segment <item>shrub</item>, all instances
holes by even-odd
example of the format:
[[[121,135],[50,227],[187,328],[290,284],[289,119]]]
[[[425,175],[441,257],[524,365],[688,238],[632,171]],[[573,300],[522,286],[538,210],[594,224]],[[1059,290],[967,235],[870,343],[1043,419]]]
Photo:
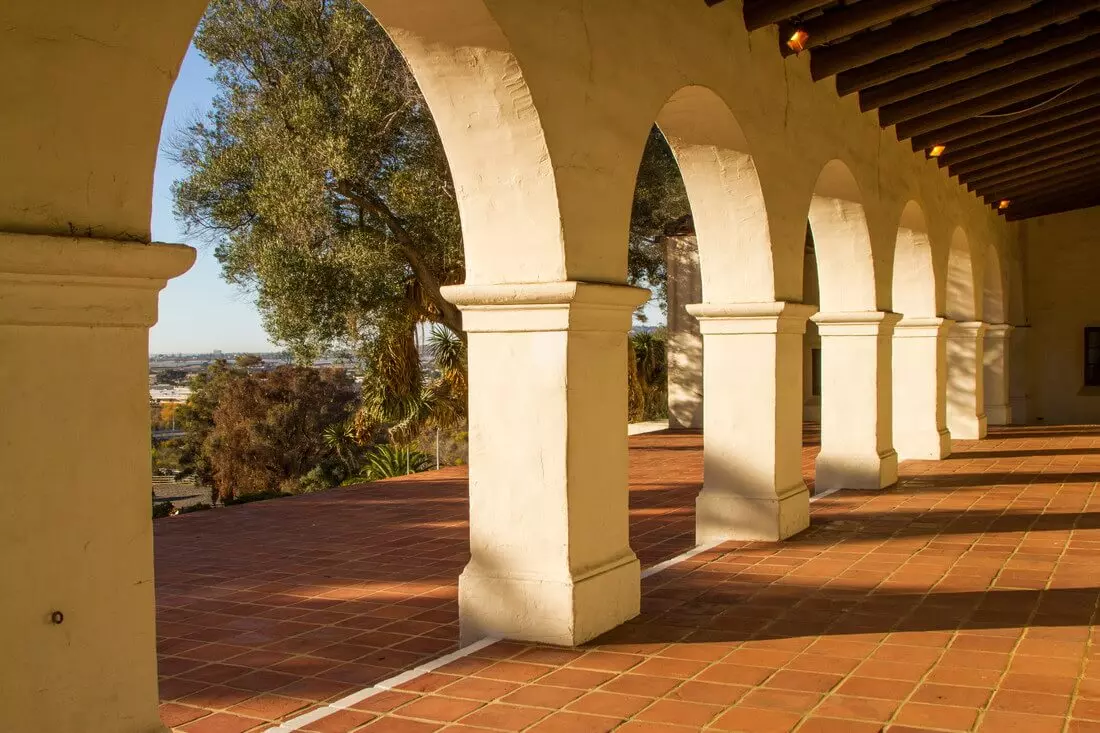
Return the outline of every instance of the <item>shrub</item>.
[[[212,508],[211,504],[200,502],[189,506],[181,507],[177,512],[177,514],[186,514],[201,511],[209,510]]]
[[[255,492],[234,497],[230,497],[223,500],[224,506],[231,506],[244,504],[289,496],[290,494],[280,490],[274,489],[269,491]]]
[[[169,501],[157,502],[159,501],[154,501],[152,507],[152,518],[157,519],[171,516],[177,513],[173,504]]]

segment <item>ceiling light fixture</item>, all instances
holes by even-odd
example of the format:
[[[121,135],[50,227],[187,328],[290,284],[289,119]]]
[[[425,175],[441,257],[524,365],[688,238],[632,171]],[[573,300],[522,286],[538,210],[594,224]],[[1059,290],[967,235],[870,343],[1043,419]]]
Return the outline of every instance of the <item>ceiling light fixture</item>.
[[[998,202],[997,208],[1002,211],[1008,209],[1011,204],[1011,200],[1007,199],[1003,199]]]
[[[942,144],[937,144],[932,147],[929,151],[929,157],[933,158],[937,158],[943,155],[946,149],[946,145]]]
[[[804,50],[809,39],[809,34],[804,30],[798,29],[787,39],[787,46],[797,54]]]

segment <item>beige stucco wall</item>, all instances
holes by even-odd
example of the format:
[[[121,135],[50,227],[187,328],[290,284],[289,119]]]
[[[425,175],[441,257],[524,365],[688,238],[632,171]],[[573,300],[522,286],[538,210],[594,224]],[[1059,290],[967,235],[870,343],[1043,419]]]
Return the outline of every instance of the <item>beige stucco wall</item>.
[[[1034,421],[1050,424],[1100,423],[1100,388],[1083,388],[1084,327],[1100,325],[1100,286],[1097,281],[1100,262],[1100,206],[1090,209],[1028,220],[1019,224],[1020,241],[1027,255],[1026,291],[1030,324],[1026,366]]]
[[[814,192],[840,195],[819,178],[831,160],[850,171],[865,213],[873,257],[874,286],[847,283],[849,292],[872,293],[878,309],[890,309],[893,252],[902,209],[913,200],[925,214],[937,259],[945,262],[952,231],[961,226],[975,253],[1004,245],[1006,228],[999,218],[933,164],[878,126],[876,115],[860,113],[855,95],[838,99],[832,81],[812,82],[806,56],[781,58],[774,27],[748,34],[736,0],[708,8],[705,3],[629,0],[577,3],[570,0],[368,0],[410,61],[441,129],[459,191],[471,283],[478,284],[563,280],[618,282],[625,280],[626,231],[635,176],[648,131],[669,100],[686,87],[703,87],[714,94],[708,102],[688,98],[689,106],[726,109],[735,124],[716,124],[713,114],[677,134],[697,147],[711,141],[718,151],[745,147],[755,171],[736,180],[759,185],[759,212],[767,222],[724,228],[700,243],[706,269],[707,253],[761,246],[760,230],[771,240],[771,253],[755,251],[739,259],[756,269],[732,268],[706,298],[750,302],[801,298],[801,262],[806,219]],[[7,106],[26,113],[0,117],[0,230],[147,238],[152,175],[163,104],[203,4],[197,0],[165,4],[133,0],[6,2],[0,12],[0,63],[15,71],[0,81]],[[867,271],[863,263],[837,263],[836,271]],[[756,226],[750,243],[739,236]]]
[[[722,304],[801,299],[806,220],[813,217],[822,307],[835,311],[893,311],[892,266],[903,210],[913,203],[924,213],[936,274],[936,310],[947,310],[947,261],[954,242],[966,317],[980,318],[984,252],[995,246],[1010,269],[1016,261],[1004,222],[937,167],[859,110],[856,97],[838,98],[832,81],[813,83],[807,56],[781,58],[775,28],[747,33],[739,0],[708,7],[700,0],[366,0],[405,54],[428,100],[449,156],[462,216],[471,307],[492,307],[493,286],[570,281],[621,283],[626,279],[628,217],[639,163],[651,124],[661,122],[680,161],[698,227],[704,301]],[[135,407],[145,402],[145,329],[153,315],[133,326],[6,324],[5,409],[3,428],[16,436],[2,454],[6,472],[23,482],[0,536],[0,556],[27,563],[11,570],[5,614],[0,720],[4,732],[146,733],[156,729],[147,486],[147,423]],[[153,173],[165,101],[204,4],[203,0],[8,0],[0,4],[0,161],[0,235],[13,232],[130,241],[148,241]],[[486,433],[471,479],[478,506],[505,506],[516,483],[564,502],[571,493],[599,502],[619,529],[593,550],[576,538],[597,513],[564,517],[553,526],[562,551],[559,635],[538,638],[579,639],[633,614],[638,570],[626,542],[625,403],[618,399],[609,411],[586,406],[585,398],[624,393],[622,344],[628,316],[592,335],[530,336],[543,310],[519,308],[514,329],[471,339],[471,410]],[[728,466],[762,466],[757,484],[774,499],[800,480],[795,444],[802,309],[755,307],[714,312],[791,312],[754,352],[737,339],[712,374],[725,376],[755,354],[761,389],[741,415],[767,440],[757,459],[736,451],[738,442],[708,428]],[[1085,276],[1083,223],[1062,236],[1037,224],[1031,240],[1072,239],[1066,249],[1036,247],[1046,264],[1033,277],[1061,313],[1088,297],[1053,293],[1057,261]],[[25,365],[44,353],[69,360],[50,375],[56,381],[91,380],[82,400],[42,404],[43,376]],[[43,452],[54,438],[38,411],[95,426],[94,434],[59,460]],[[617,606],[573,583],[585,562],[623,574],[613,585]],[[536,564],[544,550],[529,532],[508,557],[511,569]],[[57,257],[33,289],[49,302],[71,298],[74,291],[45,287],[71,257]],[[475,516],[476,537],[509,537],[507,512]],[[499,622],[466,601],[464,616],[485,628],[535,617],[523,611]],[[480,370],[504,339],[517,369]],[[62,628],[44,621],[56,602],[74,610]],[[570,436],[552,472],[541,461],[563,434]],[[67,500],[79,472],[83,496],[110,496],[99,504]],[[475,574],[464,586],[469,599],[492,585]],[[884,394],[874,394],[876,429],[887,414]],[[885,350],[875,347],[872,376],[882,377]],[[529,428],[531,414],[551,414],[559,422]],[[1072,348],[1059,327],[1050,327],[1052,346]],[[531,404],[497,399],[509,390],[531,396]],[[86,277],[110,275],[111,265],[98,261]],[[541,600],[533,590],[521,599],[536,610]],[[113,246],[66,240],[69,248]],[[1052,353],[1038,337],[1033,353]],[[572,300],[555,303],[574,316]],[[865,367],[868,353],[851,351]]]

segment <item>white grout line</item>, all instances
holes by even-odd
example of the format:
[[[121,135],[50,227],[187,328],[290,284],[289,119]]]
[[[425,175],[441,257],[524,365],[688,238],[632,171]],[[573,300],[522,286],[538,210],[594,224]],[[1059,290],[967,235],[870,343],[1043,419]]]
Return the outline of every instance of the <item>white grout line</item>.
[[[267,729],[264,733],[291,733],[322,719],[347,709],[356,704],[418,678],[452,662],[465,657],[487,647],[501,640],[495,637],[487,637],[460,649],[424,663],[412,669],[394,676],[346,696],[324,706],[281,723],[277,726]],[[645,579],[721,545],[725,541],[717,541],[696,547],[642,571],[641,578]],[[842,490],[838,488],[816,494],[809,499],[811,503]]]
[[[369,687],[348,695],[325,706],[283,722],[279,725],[268,729],[265,733],[287,733],[299,730],[303,727],[329,716],[347,709],[358,703],[418,678],[458,659],[465,657],[498,641],[496,637],[487,637],[455,651],[424,663],[412,669],[389,678]]]
[[[703,545],[699,545],[683,553],[642,571],[641,578],[645,579],[660,572],[718,546],[725,541],[718,541]]]
[[[809,500],[811,504],[812,503],[818,500],[829,496],[837,492],[842,490],[842,488],[834,488],[823,492],[814,494]]]

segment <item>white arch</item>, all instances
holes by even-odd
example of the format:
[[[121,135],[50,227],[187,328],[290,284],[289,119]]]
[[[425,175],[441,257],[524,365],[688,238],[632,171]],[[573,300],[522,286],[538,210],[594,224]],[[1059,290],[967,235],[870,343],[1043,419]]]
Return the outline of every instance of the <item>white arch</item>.
[[[977,297],[978,291],[976,284],[971,244],[965,232],[960,226],[953,232],[948,261],[946,296],[946,312],[948,317],[958,322],[973,321],[981,319],[981,304]]]
[[[821,312],[846,312],[873,311],[877,309],[873,257],[869,229],[858,185],[848,166],[842,160],[834,159],[825,166],[819,176],[811,202],[808,217],[815,246],[820,292]]]
[[[903,211],[898,231],[892,277],[892,296],[893,310],[907,317],[931,318],[937,316],[936,287],[933,252],[923,211],[915,201],[910,201]]]
[[[206,4],[205,0],[175,0],[165,3],[142,0],[91,0],[85,3],[5,3],[0,18],[10,29],[0,47],[0,61],[10,72],[0,83],[6,106],[20,113],[0,116],[0,191],[0,230],[140,240],[149,240],[153,177],[162,122],[170,89]],[[460,208],[470,284],[562,280],[567,273],[555,173],[534,100],[509,44],[483,0],[361,0],[391,36],[411,68],[436,121],[450,164]],[[516,247],[517,232],[523,232],[523,247]],[[102,114],[88,114],[88,110],[110,110]]]
[[[669,99],[656,119],[676,158],[687,191],[697,233],[704,300],[713,303],[774,301],[774,274],[768,216],[756,168],[744,134],[728,105],[714,92],[702,86],[689,86],[680,90]]]
[[[995,246],[990,245],[986,247],[984,266],[982,306],[982,312],[985,322],[993,324],[1000,324],[1006,322],[1007,311],[1005,273],[1002,267],[999,253]]]

